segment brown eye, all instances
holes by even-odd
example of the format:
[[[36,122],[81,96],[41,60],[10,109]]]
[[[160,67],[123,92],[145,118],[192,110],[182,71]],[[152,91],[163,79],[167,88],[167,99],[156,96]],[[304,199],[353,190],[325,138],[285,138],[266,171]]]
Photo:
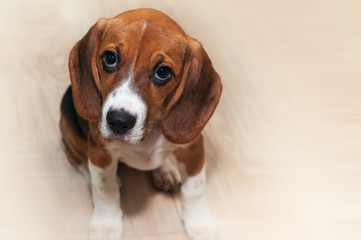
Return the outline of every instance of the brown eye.
[[[156,69],[152,77],[153,82],[157,85],[160,86],[165,84],[168,82],[169,82],[173,75],[172,69],[170,67],[166,66],[161,66],[157,68]]]
[[[119,59],[118,54],[115,53],[111,51],[105,51],[102,56],[102,62],[104,70],[108,73],[112,73],[117,71],[119,67]]]

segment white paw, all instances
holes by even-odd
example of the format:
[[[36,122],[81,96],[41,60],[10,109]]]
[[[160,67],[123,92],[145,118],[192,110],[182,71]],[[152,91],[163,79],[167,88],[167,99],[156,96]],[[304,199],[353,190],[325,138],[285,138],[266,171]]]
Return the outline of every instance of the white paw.
[[[115,211],[113,212],[101,213],[93,212],[93,215],[91,220],[90,239],[93,240],[120,240],[122,235],[122,213],[121,211],[119,212]]]
[[[161,167],[157,169],[152,171],[152,175],[153,181],[156,187],[161,190],[166,191],[175,191],[179,190],[181,183],[181,176],[179,171],[178,168],[170,163],[168,163],[161,166]]]
[[[198,216],[192,214],[188,216],[183,216],[184,226],[187,233],[190,238],[194,240],[205,240],[218,239],[218,232],[219,234],[217,223],[215,219],[211,213],[206,213],[208,214],[202,214]]]

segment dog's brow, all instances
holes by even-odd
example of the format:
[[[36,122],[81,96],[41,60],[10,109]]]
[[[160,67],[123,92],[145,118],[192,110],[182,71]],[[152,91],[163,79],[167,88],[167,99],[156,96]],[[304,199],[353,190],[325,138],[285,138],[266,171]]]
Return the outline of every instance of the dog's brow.
[[[134,58],[133,60],[129,71],[131,75],[134,71],[134,68],[138,58],[139,53],[139,49],[138,47],[135,53]],[[143,36],[144,38],[144,33],[148,25],[147,22],[143,22],[142,28],[141,30],[139,42],[142,42]]]

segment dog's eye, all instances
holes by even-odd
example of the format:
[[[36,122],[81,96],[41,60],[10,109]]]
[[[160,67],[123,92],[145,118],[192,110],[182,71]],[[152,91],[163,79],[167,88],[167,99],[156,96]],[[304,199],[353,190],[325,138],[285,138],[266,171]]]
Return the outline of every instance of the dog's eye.
[[[112,73],[118,70],[119,64],[119,58],[117,54],[111,51],[105,51],[102,56],[102,63],[105,71],[109,73]]]
[[[172,70],[170,67],[166,66],[161,66],[157,68],[156,69],[152,77],[153,82],[157,85],[162,85],[166,83],[172,78],[173,74]]]

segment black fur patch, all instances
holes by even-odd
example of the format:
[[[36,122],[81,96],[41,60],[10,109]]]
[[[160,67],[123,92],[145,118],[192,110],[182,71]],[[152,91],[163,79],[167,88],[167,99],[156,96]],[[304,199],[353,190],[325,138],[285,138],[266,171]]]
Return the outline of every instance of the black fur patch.
[[[89,126],[88,121],[81,117],[77,112],[74,105],[71,86],[69,86],[64,95],[61,104],[61,111],[65,118],[66,118],[67,122],[74,132],[74,133],[83,138],[86,139],[89,131]]]

